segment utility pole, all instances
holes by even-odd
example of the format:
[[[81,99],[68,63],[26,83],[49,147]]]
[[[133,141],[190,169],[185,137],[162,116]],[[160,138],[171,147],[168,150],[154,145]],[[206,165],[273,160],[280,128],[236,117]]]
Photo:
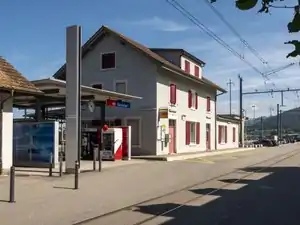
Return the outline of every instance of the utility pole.
[[[228,80],[230,81],[226,84],[229,85],[229,104],[230,110],[229,108],[230,112],[230,116],[232,113],[232,85],[234,85],[234,84],[231,79]]]
[[[243,121],[243,80],[241,76],[239,75],[238,74],[239,82],[239,87],[240,85],[239,90],[240,88],[239,93],[239,101],[240,105],[239,103],[240,111],[239,109],[240,117],[240,121],[239,138],[240,146],[243,147],[244,143],[244,139],[243,134],[244,130]]]
[[[263,135],[264,131],[263,128],[263,117],[261,115],[261,141],[263,139]]]
[[[282,141],[282,111],[281,109],[279,113],[280,117],[279,115],[280,119],[280,138]]]
[[[279,119],[280,107],[278,103],[277,106],[277,136],[279,141],[280,135],[279,129],[280,127],[280,117]]]

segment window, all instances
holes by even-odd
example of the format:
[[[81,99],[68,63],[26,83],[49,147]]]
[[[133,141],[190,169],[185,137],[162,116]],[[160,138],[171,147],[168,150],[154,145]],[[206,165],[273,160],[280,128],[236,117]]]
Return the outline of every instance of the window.
[[[190,108],[197,109],[198,107],[198,95],[195,91],[191,90],[189,90],[188,95],[188,107]]]
[[[199,78],[199,74],[200,76],[199,71],[199,67],[195,65],[194,70],[195,76]]]
[[[236,128],[234,126],[232,132],[233,130],[233,142],[236,142]]]
[[[221,125],[219,125],[218,128],[218,142],[221,143],[227,143],[227,126]]]
[[[115,81],[115,90],[116,92],[126,94],[127,92],[127,82],[125,81]]]
[[[208,95],[207,100],[207,112],[210,112],[211,110],[211,99]]]
[[[176,105],[176,99],[177,101],[176,96],[177,98],[176,94],[177,88],[175,84],[170,84],[170,103],[174,105],[175,103]]]
[[[102,56],[102,67],[100,68],[105,69],[114,69],[116,66],[116,62],[114,61],[116,61],[115,57],[115,53],[103,53]]]
[[[185,61],[185,72],[190,73],[190,62],[186,60]]]
[[[126,124],[127,126],[131,126],[131,134],[132,138],[131,142],[133,147],[141,147],[140,138],[141,140],[141,132],[140,128],[141,126],[140,119],[128,119],[130,118],[126,119]]]
[[[100,84],[93,84],[92,87],[98,89],[102,89],[103,88],[103,84],[99,83]]]
[[[200,124],[201,123],[197,122],[186,121],[186,145],[193,144],[199,144],[200,142]]]

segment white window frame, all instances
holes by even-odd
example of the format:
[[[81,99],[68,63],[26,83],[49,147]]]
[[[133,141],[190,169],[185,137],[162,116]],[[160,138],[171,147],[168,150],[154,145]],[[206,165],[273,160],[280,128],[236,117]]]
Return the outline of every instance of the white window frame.
[[[93,89],[93,85],[102,85],[102,90],[104,86],[102,82],[94,82],[96,83],[91,83],[90,85]],[[97,88],[96,87],[96,89],[97,89]]]
[[[197,122],[193,121],[189,121],[190,125],[190,145],[196,145],[197,139]],[[194,141],[192,141],[192,124],[194,127]]]
[[[101,71],[104,71],[116,69],[116,60],[117,62],[116,58],[117,60],[116,52],[114,51],[110,52],[101,52],[101,56],[100,59],[101,60],[100,63],[101,61],[100,66]],[[112,54],[110,53],[114,53],[115,57],[115,67],[111,68],[103,68],[102,61],[102,59],[103,55],[108,54]]]
[[[128,92],[128,81],[126,80],[114,80],[114,91],[117,92],[116,88],[117,89],[116,87],[118,83],[124,83],[125,85],[125,93],[123,94],[127,94]]]
[[[190,90],[192,94],[192,101],[191,108],[189,109],[196,110],[196,99],[197,95],[195,94],[198,93],[194,90],[192,89]],[[198,100],[199,102],[199,99]]]
[[[141,148],[142,144],[142,118],[140,117],[124,117],[124,125],[127,126],[127,120],[139,120],[139,136],[138,141],[139,139],[139,144],[137,145],[133,145],[132,143],[132,147],[139,148]]]

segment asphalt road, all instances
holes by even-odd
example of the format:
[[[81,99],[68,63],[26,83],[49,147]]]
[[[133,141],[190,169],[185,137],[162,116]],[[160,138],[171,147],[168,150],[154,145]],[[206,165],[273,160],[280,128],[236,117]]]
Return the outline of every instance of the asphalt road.
[[[190,187],[167,196],[136,205],[114,213],[88,221],[82,224],[92,225],[101,224],[128,225],[156,225],[160,224],[167,225],[264,225],[268,224],[277,225],[296,225],[300,224],[300,217],[298,212],[300,208],[300,167],[300,150],[293,151],[288,146],[281,148],[282,152],[274,156],[271,151],[261,152],[247,152],[188,160],[179,163],[190,163],[204,165],[211,170],[218,170],[228,164],[236,164],[235,171],[211,180],[207,182],[201,182],[192,187]],[[249,159],[248,166],[240,167],[241,162]],[[205,173],[208,171],[197,171],[200,173]],[[259,162],[254,159],[260,158]],[[224,173],[228,172],[224,168]]]
[[[293,224],[298,225],[296,210],[300,209],[298,201],[300,186],[299,180],[300,144],[293,144],[278,148],[268,148],[244,152],[181,161],[167,162],[150,162],[113,168],[100,173],[96,172],[80,174],[79,190],[73,191],[74,181],[74,176],[65,176],[61,178],[37,177],[16,177],[16,204],[10,204],[5,202],[8,196],[8,179],[0,178],[0,224],[9,225],[21,224],[26,225],[78,225],[82,224],[93,225],[136,225],[140,224],[153,225],[159,224],[172,225],[191,225],[196,224],[213,225],[217,224],[230,225]],[[252,167],[261,167],[265,169],[255,173]],[[277,162],[287,156],[291,158]]]

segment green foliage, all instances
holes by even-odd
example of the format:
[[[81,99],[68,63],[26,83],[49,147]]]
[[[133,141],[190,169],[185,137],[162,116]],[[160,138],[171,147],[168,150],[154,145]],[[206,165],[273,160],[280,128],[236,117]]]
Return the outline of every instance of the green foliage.
[[[235,0],[236,6],[239,10],[248,10],[252,9],[257,6],[260,1],[261,7],[258,11],[260,13],[270,13],[270,8],[288,9],[292,9],[294,10],[294,14],[291,22],[288,23],[287,28],[288,32],[291,33],[295,33],[300,31],[300,15],[299,11],[300,5],[300,0],[298,0],[298,4],[294,6],[288,6],[282,5],[284,6],[273,5],[274,3],[281,2],[287,2],[287,0]],[[296,40],[292,40],[292,41],[285,42],[285,44],[290,44],[294,45],[295,49],[295,50],[290,53],[286,56],[287,58],[291,57],[295,57],[299,55],[300,55],[300,42]],[[211,4],[217,1],[219,0],[211,0]]]

